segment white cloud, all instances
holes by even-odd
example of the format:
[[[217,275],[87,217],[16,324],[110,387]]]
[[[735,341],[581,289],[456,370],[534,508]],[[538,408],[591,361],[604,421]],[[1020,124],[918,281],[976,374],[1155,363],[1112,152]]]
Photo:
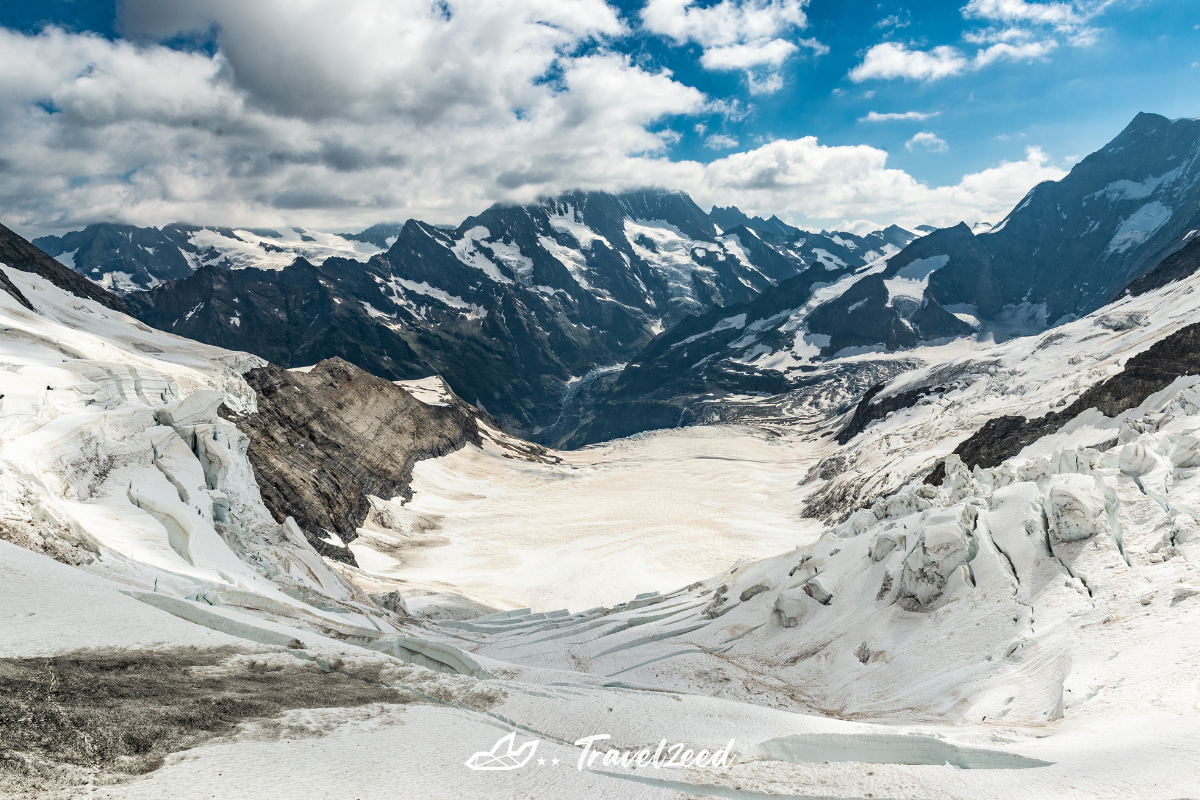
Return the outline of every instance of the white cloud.
[[[1026,23],[1052,26],[1061,30],[1072,30],[1082,27],[1105,10],[1114,0],[1096,0],[1092,2],[1028,2],[1024,0],[971,0],[962,10],[964,18],[1002,22],[1007,24]]]
[[[826,228],[831,231],[843,231],[862,236],[882,229],[887,226],[871,220],[863,219],[857,219],[855,220],[843,220]]]
[[[710,70],[740,70],[763,65],[776,67],[797,50],[797,45],[779,38],[760,42],[716,47],[705,50],[700,59],[701,65]]]
[[[1058,46],[1054,40],[1043,40],[1016,45],[1000,42],[978,52],[973,60],[974,68],[979,69],[1001,60],[1026,60],[1044,57]]]
[[[642,23],[648,31],[670,37],[679,45],[692,41],[704,47],[726,46],[771,39],[794,27],[802,29],[808,25],[804,8],[809,0],[724,0],[717,4],[705,7],[697,6],[693,0],[649,0],[641,12]]]
[[[946,142],[929,131],[921,131],[913,136],[910,140],[905,143],[905,146],[910,152],[919,147],[932,152],[944,152],[949,148]]]
[[[812,50],[814,56],[818,57],[826,55],[830,52],[830,48],[826,45],[815,38],[808,38],[804,39],[799,39],[795,42],[800,46]]]
[[[811,49],[817,55],[828,53],[828,47],[814,39],[803,39],[793,42],[781,37],[788,31],[805,28],[808,22],[804,9],[809,0],[724,0],[714,5],[700,6],[693,0],[649,0],[639,14],[645,31],[669,37],[677,46],[695,42],[703,48],[700,63],[705,69],[717,71],[744,70],[751,92],[757,94],[773,93],[783,86],[778,71],[779,66],[800,47]]]
[[[353,4],[313,0],[300,12],[287,1],[174,3],[125,0],[126,26],[141,44],[49,29],[31,37],[0,28],[0,134],[5,142],[0,204],[13,225],[55,227],[109,219],[149,225],[181,220],[200,223],[333,226],[409,217],[454,222],[496,200],[523,200],[571,186],[605,188],[651,181],[671,184],[681,168],[664,159],[664,143],[677,134],[658,130],[668,117],[715,111],[702,93],[675,80],[668,72],[646,70],[601,46],[573,56],[580,44],[622,34],[622,25],[603,0],[478,0],[455,4],[449,19],[416,0],[362,0]],[[215,25],[220,27],[217,55],[168,49],[148,39]]]
[[[754,95],[772,94],[782,88],[783,83],[782,78],[778,73],[771,72],[760,77],[758,73],[750,72],[746,74],[749,92]]]
[[[856,82],[877,79],[905,78],[930,82],[970,71],[979,70],[1001,61],[1017,61],[1044,58],[1064,41],[1072,46],[1085,47],[1096,42],[1101,32],[1088,24],[1116,0],[1076,0],[1072,2],[1028,2],[1024,0],[971,0],[961,11],[963,17],[992,23],[992,27],[963,32],[964,41],[981,47],[972,55],[966,55],[957,47],[942,45],[927,51],[911,50],[902,43],[884,42],[872,47],[859,65],[850,71],[849,77]]]
[[[997,219],[1005,215],[1036,183],[1063,178],[1065,171],[1050,164],[1047,156],[1038,148],[1029,148],[1023,161],[1007,162],[963,177],[956,185],[930,187],[901,170],[886,168],[887,152],[868,146],[821,146],[814,136],[800,139],[775,141],[748,152],[732,154],[706,165],[693,192],[699,203],[734,204],[748,213],[777,213],[795,223],[835,223],[840,220],[869,218],[911,227],[920,224],[941,226]]]
[[[868,51],[862,63],[851,70],[849,76],[855,83],[873,79],[884,79],[903,78],[931,81],[961,73],[968,68],[969,62],[958,49],[948,46],[938,46],[929,51],[909,50],[903,43],[885,42],[874,46]]]
[[[736,137],[720,134],[712,134],[705,140],[704,147],[716,150],[721,149],[732,149],[740,143]]]
[[[941,112],[930,112],[926,113],[914,111],[905,112],[901,113],[897,112],[881,113],[872,111],[863,117],[859,118],[859,122],[878,122],[912,120],[925,120],[939,115]]]
[[[984,68],[999,61],[1027,60],[1044,57],[1058,46],[1054,40],[1041,40],[1014,45],[1006,42],[999,42],[979,51],[969,60],[958,48],[942,45],[928,51],[910,50],[903,44],[886,42],[873,46],[867,53],[862,63],[851,70],[849,76],[854,82],[863,82],[867,80],[903,78],[930,82]]]
[[[961,10],[964,18],[981,20],[1005,26],[974,33],[978,37],[993,37],[993,41],[1005,41],[1004,37],[1032,36],[1036,30],[1051,29],[1072,46],[1085,47],[1094,44],[1102,31],[1090,26],[1091,22],[1103,13],[1116,0],[1075,0],[1071,2],[1027,2],[1023,0],[972,0]]]
[[[755,109],[753,105],[744,104],[737,98],[730,100],[717,99],[709,101],[707,110],[718,115],[731,122],[739,122],[749,118]]]
[[[301,9],[287,0],[242,3],[231,0],[124,0],[124,24],[134,42],[51,30],[28,36],[0,28],[0,172],[0,202],[7,223],[31,234],[107,220],[158,226],[172,221],[245,226],[303,225],[328,231],[409,218],[455,223],[497,201],[523,202],[572,188],[618,190],[650,185],[690,191],[700,201],[789,214],[793,221],[863,219],[939,224],[979,212],[979,219],[996,219],[1036,181],[1059,173],[1041,155],[965,178],[958,186],[930,188],[900,170],[886,168],[887,153],[867,146],[826,147],[812,138],[770,142],[705,163],[669,160],[665,143],[712,115],[742,120],[753,107],[709,98],[665,71],[649,70],[606,48],[611,38],[625,35],[621,22],[602,0],[459,0],[447,16],[416,0],[309,0]],[[155,41],[216,25],[217,54],[167,49]],[[782,78],[769,74],[753,78],[766,89]]]
[[[893,15],[880,19],[875,23],[874,27],[880,29],[896,29],[906,27],[911,24],[907,11],[903,19],[898,15]]]

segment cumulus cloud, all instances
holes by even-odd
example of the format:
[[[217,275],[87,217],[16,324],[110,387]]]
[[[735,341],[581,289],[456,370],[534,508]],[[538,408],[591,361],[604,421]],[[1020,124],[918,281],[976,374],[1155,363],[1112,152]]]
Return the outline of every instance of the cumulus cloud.
[[[1054,40],[1043,40],[1014,45],[1003,42],[995,44],[978,52],[974,59],[975,68],[982,68],[998,61],[1007,60],[1026,60],[1044,57],[1058,46]]]
[[[929,51],[909,50],[903,43],[885,42],[874,46],[868,51],[862,63],[851,70],[849,77],[857,83],[872,79],[908,78],[918,80],[931,81],[961,73],[968,68],[969,62],[957,48],[946,46],[938,46]]]
[[[670,37],[679,45],[692,41],[704,47],[721,46],[772,39],[789,28],[806,28],[807,18],[804,9],[809,0],[724,0],[717,4],[705,7],[698,6],[693,0],[649,0],[641,13],[642,21],[647,30]]]
[[[1026,0],[971,0],[962,10],[963,16],[969,19],[976,18],[1009,23],[1027,22],[1052,25],[1058,27],[1077,27],[1085,24],[1086,20],[1098,12],[1101,8],[1094,8],[1086,11],[1078,8],[1074,3],[1060,2],[1026,2]],[[1109,3],[1091,4],[1102,8]]]
[[[785,59],[797,50],[797,45],[781,39],[774,39],[761,42],[716,47],[705,50],[700,59],[701,65],[710,70],[738,70],[763,65],[775,67],[782,63]]]
[[[1101,31],[1090,24],[1116,0],[1076,0],[1072,2],[1028,2],[1024,0],[972,0],[961,10],[964,18],[981,20],[991,24],[988,28],[968,34],[968,40],[1010,41],[1014,39],[1041,37],[1051,32],[1054,36],[1044,39],[1052,48],[1062,42],[1079,47],[1091,46],[1099,38]]]
[[[1049,158],[1039,148],[1027,148],[1025,160],[1001,163],[980,172],[966,175],[956,185],[931,187],[901,170],[886,168],[887,152],[868,146],[824,146],[813,137],[799,139],[775,141],[749,152],[732,154],[707,165],[695,193],[701,204],[719,199],[726,204],[734,203],[748,213],[777,213],[795,221],[826,221],[831,225],[840,220],[865,218],[893,221],[911,228],[919,224],[942,226],[996,219],[1006,214],[1036,183],[1063,178],[1065,171],[1050,164]]]
[[[971,56],[956,47],[943,44],[928,51],[911,50],[902,43],[884,42],[870,48],[861,63],[850,71],[849,77],[857,83],[872,79],[906,78],[928,82],[984,68],[1001,61],[1027,61],[1046,57],[1063,42],[1076,46],[1089,46],[1097,40],[1100,31],[1089,24],[1116,0],[1102,0],[1066,2],[1029,2],[1025,0],[972,0],[960,10],[964,19],[988,22],[990,27],[963,32],[964,41],[981,47]]]
[[[670,38],[677,46],[695,42],[703,48],[700,63],[705,69],[717,71],[744,70],[752,93],[772,93],[783,86],[778,67],[801,47],[812,50],[816,56],[828,53],[828,47],[814,39],[789,40],[781,37],[785,32],[806,27],[808,22],[804,9],[809,0],[724,0],[714,5],[700,6],[693,0],[649,0],[639,14],[644,30]]]
[[[910,140],[905,143],[905,148],[911,152],[918,147],[931,152],[944,152],[949,149],[947,143],[930,131],[921,131],[913,136]]]
[[[972,58],[967,58],[959,49],[949,46],[938,46],[929,51],[910,50],[903,44],[887,42],[876,45],[869,50],[862,63],[851,70],[849,77],[856,82],[863,82],[867,80],[903,78],[929,82],[971,71],[982,69],[1000,61],[1029,60],[1044,57],[1058,46],[1054,39],[1015,44],[1000,42],[979,50]]]
[[[754,72],[747,73],[748,89],[751,95],[756,95],[773,94],[783,86],[782,76],[775,72],[771,72],[761,77]]]
[[[348,225],[359,220],[416,216],[451,222],[495,200],[523,200],[567,186],[606,187],[625,181],[672,181],[681,170],[663,157],[672,133],[661,130],[663,120],[710,109],[706,96],[665,72],[639,67],[624,56],[590,44],[623,33],[621,22],[604,0],[463,0],[445,14],[421,1],[365,0],[348,5],[327,0],[307,3],[303,13],[284,0],[248,3],[201,0],[183,3],[126,0],[124,25],[132,40],[113,41],[51,29],[32,37],[0,28],[0,133],[7,143],[0,197],[11,223],[49,226],[110,219],[157,225],[177,219],[206,223],[258,219],[280,225],[303,214],[305,224]],[[218,32],[216,55],[168,49],[155,40],[215,27]]]
[[[720,134],[714,134],[707,137],[705,141],[705,147],[716,150],[725,149],[731,149],[738,146],[739,142],[736,137]]]
[[[811,50],[813,55],[817,57],[827,55],[830,51],[829,47],[815,38],[806,38],[804,39],[798,39],[796,43],[801,47]]]
[[[928,119],[939,115],[941,112],[930,112],[926,113],[914,111],[881,113],[872,111],[863,117],[859,118],[859,122],[880,122],[910,120],[915,120],[919,121]]]
[[[966,178],[959,187],[931,188],[886,165],[886,152],[868,147],[827,147],[813,139],[781,140],[705,163],[670,160],[668,146],[679,134],[718,115],[733,123],[752,112],[747,104],[710,98],[666,71],[647,67],[608,47],[628,30],[604,0],[459,0],[434,6],[414,0],[309,0],[300,8],[286,0],[245,3],[228,0],[124,0],[124,40],[50,29],[32,36],[0,28],[0,135],[7,146],[0,156],[0,203],[5,222],[33,235],[107,220],[155,226],[174,221],[245,226],[302,225],[330,230],[410,218],[455,223],[497,201],[523,202],[572,188],[612,190],[658,186],[692,192],[700,201],[789,214],[794,221],[855,219],[912,220],[934,224],[975,213],[991,220],[1056,169],[1033,157]],[[179,50],[160,44],[196,32],[215,32],[215,49]],[[707,139],[715,151],[738,147],[735,137],[722,132]],[[802,8],[802,4],[760,3],[752,8]],[[768,92],[777,73],[754,78]]]

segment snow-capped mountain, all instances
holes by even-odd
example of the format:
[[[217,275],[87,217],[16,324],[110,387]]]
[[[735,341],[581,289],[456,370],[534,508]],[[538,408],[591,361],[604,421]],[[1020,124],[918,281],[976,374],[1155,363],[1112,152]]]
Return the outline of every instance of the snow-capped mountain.
[[[133,313],[155,327],[224,347],[246,349],[283,366],[306,366],[336,355],[391,381],[441,374],[458,394],[494,414],[506,429],[552,443],[571,433],[594,379],[612,373],[660,331],[714,307],[741,303],[811,268],[826,281],[895,251],[915,235],[894,227],[865,238],[843,233],[809,234],[785,227],[782,236],[762,234],[740,223],[725,231],[683,194],[659,191],[621,193],[575,192],[527,206],[495,206],[449,231],[412,220],[401,227],[383,224],[354,235],[188,228],[141,229],[100,226],[38,242],[59,260],[115,289],[132,289],[132,274],[144,283],[172,279],[148,292],[126,292]],[[726,222],[745,218],[735,209],[727,209]]]
[[[363,259],[383,251],[392,226],[376,226],[352,237],[294,228],[274,229],[237,229],[174,224],[159,229],[104,223],[60,236],[45,236],[32,243],[68,267],[110,290],[122,293],[153,288],[164,281],[183,279],[204,266],[232,269],[251,267],[281,269],[300,257],[318,263],[332,256]]]
[[[1141,114],[1110,143],[1075,166],[1065,179],[1036,186],[1003,221],[981,233],[961,225],[931,232],[859,269],[833,275],[832,285],[797,295],[791,283],[772,287],[751,303],[713,310],[665,333],[646,347],[596,401],[595,411],[571,441],[581,444],[660,426],[708,420],[820,416],[844,409],[875,383],[919,364],[957,354],[964,347],[1040,331],[1096,309],[1191,238],[1200,227],[1200,122]]]

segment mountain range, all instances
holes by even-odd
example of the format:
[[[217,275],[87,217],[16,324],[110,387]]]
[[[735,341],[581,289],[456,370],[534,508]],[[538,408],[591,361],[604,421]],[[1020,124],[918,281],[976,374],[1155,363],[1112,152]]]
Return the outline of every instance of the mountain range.
[[[169,225],[161,229],[100,225],[34,243],[78,272],[122,293],[132,312],[149,325],[223,347],[244,349],[290,368],[337,356],[390,381],[441,374],[457,394],[494,415],[507,430],[541,443],[576,446],[654,428],[719,421],[819,418],[853,407],[870,386],[934,359],[946,342],[991,342],[1056,326],[1098,308],[1200,229],[1200,122],[1139,114],[1113,142],[1079,162],[1063,180],[1039,184],[997,225],[908,231],[893,226],[862,237],[843,232],[809,233],[775,218],[749,217],[733,206],[704,213],[686,194],[649,189],[618,194],[574,192],[523,206],[497,205],[449,230],[414,221],[374,226],[358,235]]]
[[[848,410],[874,384],[955,351],[944,346],[955,339],[971,346],[1040,331],[1082,316],[1115,299],[1122,289],[1191,239],[1200,227],[1200,122],[1140,113],[1110,144],[1079,162],[1063,180],[1039,184],[999,223],[977,234],[964,224],[927,233],[890,257],[833,277],[833,283],[810,293],[801,278],[769,288],[750,303],[710,310],[652,341],[599,396],[570,443],[585,444],[666,424],[755,418],[821,421]]]
[[[595,377],[612,374],[663,330],[715,307],[742,302],[813,267],[828,279],[898,250],[915,235],[895,227],[864,237],[837,232],[796,237],[794,227],[757,233],[770,226],[727,208],[722,219],[734,226],[726,231],[682,193],[648,190],[619,194],[575,192],[527,206],[495,206],[450,231],[413,220],[398,228],[384,224],[351,237],[307,232],[168,226],[160,230],[103,225],[34,242],[68,266],[123,294],[133,313],[154,327],[223,347],[244,349],[286,367],[306,366],[337,355],[389,381],[442,375],[459,395],[496,416],[504,428],[537,441],[556,443],[574,430],[575,401],[584,404]]]

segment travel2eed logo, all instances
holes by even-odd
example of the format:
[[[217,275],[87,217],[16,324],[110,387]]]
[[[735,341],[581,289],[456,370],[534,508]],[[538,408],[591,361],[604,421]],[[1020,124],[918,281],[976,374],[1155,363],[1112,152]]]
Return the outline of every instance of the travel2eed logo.
[[[731,766],[730,755],[734,742],[732,738],[725,747],[710,753],[706,748],[695,752],[683,743],[668,744],[665,738],[661,740],[653,754],[649,748],[624,751],[613,748],[603,751],[596,744],[612,737],[608,734],[598,734],[575,741],[575,746],[583,748],[576,765],[577,770],[593,769],[598,758],[601,766],[632,769],[649,766],[659,769],[669,767],[724,769]],[[464,763],[469,769],[477,771],[512,771],[527,766],[535,756],[539,741],[532,739],[517,747],[515,730],[499,739],[490,750],[475,753]],[[548,762],[543,758],[538,758],[538,766],[556,766],[560,763],[557,757]]]

